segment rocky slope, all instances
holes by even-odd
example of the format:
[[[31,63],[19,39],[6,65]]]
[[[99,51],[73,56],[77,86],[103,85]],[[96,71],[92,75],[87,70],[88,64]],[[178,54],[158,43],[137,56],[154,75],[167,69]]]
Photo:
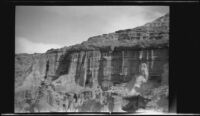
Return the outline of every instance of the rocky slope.
[[[161,111],[168,111],[168,59],[169,37],[169,14],[167,14],[153,21],[142,26],[131,29],[117,31],[113,33],[105,34],[89,38],[89,40],[76,45],[57,49],[52,49],[42,54],[15,54],[15,112],[71,112],[75,111],[84,112],[90,111],[95,112],[111,112],[125,112],[123,111],[133,112],[141,108],[146,109],[156,108]]]

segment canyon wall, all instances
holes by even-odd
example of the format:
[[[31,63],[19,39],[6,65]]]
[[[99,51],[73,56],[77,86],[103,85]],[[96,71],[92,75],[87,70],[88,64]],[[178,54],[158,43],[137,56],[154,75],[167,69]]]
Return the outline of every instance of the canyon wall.
[[[118,31],[114,33],[106,34],[89,38],[88,41],[73,46],[49,50],[45,53],[39,54],[19,54],[15,55],[15,112],[52,112],[89,111],[109,111],[122,111],[123,97],[116,92],[109,92],[113,86],[118,89],[121,87],[125,89],[127,88],[131,90],[133,85],[137,82],[137,77],[142,76],[147,81],[146,85],[137,88],[137,91],[142,95],[148,97],[146,92],[152,89],[164,86],[164,85],[168,86],[168,81],[169,37],[168,35],[169,31],[169,14],[168,14],[154,21],[143,26],[132,29]],[[116,105],[117,101],[121,101],[121,105]],[[146,65],[145,71],[141,68]]]

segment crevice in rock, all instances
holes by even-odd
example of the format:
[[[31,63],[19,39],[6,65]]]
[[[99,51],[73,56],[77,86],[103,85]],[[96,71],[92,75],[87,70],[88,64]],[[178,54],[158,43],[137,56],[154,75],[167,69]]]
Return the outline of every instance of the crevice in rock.
[[[90,58],[88,58],[87,61],[87,72],[85,84],[86,87],[92,87],[93,83],[92,82],[92,73],[90,69]]]
[[[57,79],[60,75],[68,74],[70,66],[71,58],[71,56],[70,56],[72,52],[66,52],[65,54],[64,52],[64,56],[63,54],[59,59],[59,64],[55,74],[57,75],[51,80],[53,80]]]
[[[103,61],[105,60],[102,55],[102,51],[101,54],[99,64],[98,77],[98,82],[102,89],[103,74]]]
[[[111,79],[114,84],[121,84],[119,83],[123,82],[124,76],[119,74],[122,74],[122,67],[123,63],[122,52],[120,50],[114,49],[114,50],[111,55],[112,55],[111,62]]]
[[[44,79],[47,79],[47,75],[49,70],[49,59],[46,64],[46,68],[45,75]]]
[[[79,52],[77,65],[75,77],[75,82],[82,86],[84,86],[85,82],[84,84],[85,79],[84,81],[84,75],[86,72],[84,70],[84,64],[86,56],[85,52],[81,58],[81,53],[80,54]],[[80,60],[81,59],[81,62]]]

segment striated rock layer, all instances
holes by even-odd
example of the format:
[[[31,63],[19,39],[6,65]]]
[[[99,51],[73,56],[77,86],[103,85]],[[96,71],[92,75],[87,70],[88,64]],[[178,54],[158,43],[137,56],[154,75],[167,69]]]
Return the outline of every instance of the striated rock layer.
[[[132,29],[117,31],[113,33],[92,37],[83,43],[72,46],[59,49],[52,49],[42,54],[15,54],[15,112],[75,112],[73,111],[85,112],[89,111],[94,112],[125,112],[123,111],[133,112],[140,108],[156,108],[163,111],[168,111],[168,73],[169,23],[169,13],[164,16],[159,18],[152,22],[136,28]]]

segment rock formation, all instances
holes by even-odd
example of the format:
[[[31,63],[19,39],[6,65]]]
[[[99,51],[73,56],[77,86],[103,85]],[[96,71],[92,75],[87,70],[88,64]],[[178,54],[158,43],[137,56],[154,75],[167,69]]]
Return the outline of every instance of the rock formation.
[[[167,113],[168,107],[168,64],[169,32],[169,13],[151,22],[142,26],[131,29],[117,31],[113,33],[105,34],[89,38],[88,40],[76,45],[71,46],[58,49],[53,49],[49,50],[45,53],[39,54],[15,54],[15,112],[95,112],[121,112],[130,111],[134,112],[140,108],[156,108]],[[139,103],[141,105],[135,105]]]

